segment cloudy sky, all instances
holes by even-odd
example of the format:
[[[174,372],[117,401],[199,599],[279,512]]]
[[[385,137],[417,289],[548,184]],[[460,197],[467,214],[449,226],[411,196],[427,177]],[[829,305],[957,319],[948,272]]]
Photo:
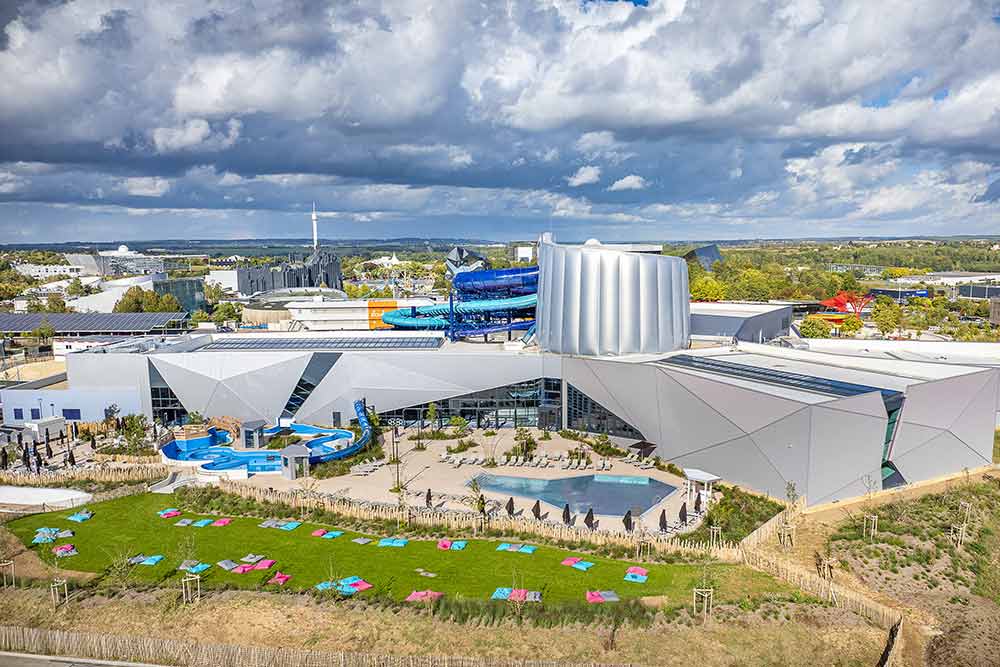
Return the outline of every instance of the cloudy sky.
[[[563,239],[688,239],[849,235],[1000,234],[1000,0],[649,0],[648,6],[598,0],[170,0],[3,0],[0,4],[0,242],[306,236],[311,202],[322,212],[321,235],[328,237],[456,236],[503,239],[529,237],[550,229]]]

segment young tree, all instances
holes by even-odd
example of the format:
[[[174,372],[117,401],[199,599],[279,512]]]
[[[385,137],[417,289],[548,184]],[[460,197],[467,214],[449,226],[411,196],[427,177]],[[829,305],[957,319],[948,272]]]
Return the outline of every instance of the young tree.
[[[463,437],[469,432],[469,424],[466,419],[458,415],[453,415],[449,421],[449,425],[453,430],[453,435],[456,437]]]
[[[47,318],[43,318],[38,327],[31,331],[31,336],[36,339],[41,343],[43,343],[49,340],[55,336],[56,332],[54,328],[48,320]]]
[[[893,301],[880,299],[875,305],[872,310],[872,320],[883,335],[887,335],[900,327],[902,315],[900,306]]]
[[[807,317],[799,327],[800,334],[805,338],[825,338],[829,337],[832,329],[831,323],[821,318],[815,317]]]
[[[855,314],[852,314],[847,317],[844,320],[838,327],[842,335],[853,336],[860,331],[863,326],[863,324],[859,316]]]
[[[719,301],[726,297],[726,285],[719,280],[709,275],[704,275],[694,280],[691,284],[691,299],[695,301],[706,301],[710,302]]]
[[[71,311],[67,306],[65,300],[57,294],[51,294],[47,297],[46,306],[46,311],[50,313],[67,313]]]
[[[66,295],[73,297],[79,297],[87,294],[87,289],[81,282],[80,278],[76,277],[71,280],[66,289]]]
[[[435,402],[431,402],[427,407],[426,412],[426,419],[430,424],[431,429],[438,429],[438,407]]]
[[[148,420],[144,414],[134,414],[125,416],[123,430],[125,438],[129,451],[137,451],[141,449],[145,442],[148,429]]]

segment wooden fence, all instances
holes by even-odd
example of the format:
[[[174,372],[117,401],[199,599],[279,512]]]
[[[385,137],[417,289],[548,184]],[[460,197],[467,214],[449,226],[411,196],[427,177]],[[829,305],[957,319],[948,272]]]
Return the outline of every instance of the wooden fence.
[[[134,464],[151,464],[156,465],[164,463],[159,454],[149,455],[106,454],[98,452],[91,457],[94,461],[99,463],[112,462]]]
[[[300,491],[277,491],[243,484],[223,479],[218,484],[222,491],[259,502],[282,504],[295,508],[319,510],[365,521],[396,521],[403,525],[414,525],[445,530],[454,536],[475,535],[488,531],[509,535],[532,535],[549,540],[588,544],[596,546],[620,546],[646,553],[686,553],[706,555],[719,560],[737,562],[741,560],[741,551],[737,543],[725,540],[716,545],[646,532],[602,531],[521,517],[510,517],[502,513],[488,514],[485,519],[477,512],[452,510],[444,511],[385,503],[368,503],[329,494]]]
[[[780,527],[787,523],[792,523],[805,507],[806,501],[804,496],[799,498],[794,502],[787,505],[786,508],[767,521],[741,540],[739,546],[743,549],[753,549],[775,538]]]
[[[54,486],[76,481],[86,481],[116,483],[124,483],[162,479],[169,473],[166,465],[144,466],[116,466],[105,464],[96,467],[85,467],[68,469],[37,474],[20,471],[0,471],[0,484],[19,486]]]
[[[151,664],[184,667],[511,667],[562,667],[571,663],[542,661],[525,661],[493,658],[430,656],[400,656],[328,652],[298,649],[242,646],[223,644],[205,644],[179,640],[165,640],[147,637],[70,632],[0,625],[0,650],[14,652],[104,660],[121,660]],[[572,663],[586,667],[615,667],[602,663]]]
[[[860,592],[825,579],[788,560],[777,558],[757,552],[744,551],[744,563],[748,566],[781,579],[797,587],[801,590],[861,615],[883,628],[888,629],[900,622],[902,617],[899,611],[875,601]]]

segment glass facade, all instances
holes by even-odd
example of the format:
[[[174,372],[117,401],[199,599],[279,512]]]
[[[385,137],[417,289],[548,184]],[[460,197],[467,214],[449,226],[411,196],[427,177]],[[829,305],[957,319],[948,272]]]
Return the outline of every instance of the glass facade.
[[[643,440],[641,432],[570,384],[567,384],[567,427],[575,430]]]
[[[159,419],[162,424],[180,423],[188,415],[186,410],[172,390],[168,387],[155,387],[151,387],[152,409],[154,419]]]
[[[534,427],[555,430],[561,429],[561,380],[553,378],[541,378],[476,392],[460,396],[436,401],[438,420],[443,427],[452,416],[462,416],[473,428]],[[390,425],[413,426],[421,419],[426,420],[427,403],[402,409],[381,413],[383,420]],[[426,427],[430,426],[429,422],[423,421]]]

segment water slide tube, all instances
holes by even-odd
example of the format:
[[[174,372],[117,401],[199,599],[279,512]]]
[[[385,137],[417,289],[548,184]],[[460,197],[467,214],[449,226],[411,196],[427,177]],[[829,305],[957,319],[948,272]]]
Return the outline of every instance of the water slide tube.
[[[537,306],[538,267],[533,267],[459,273],[453,280],[453,287],[459,299],[452,304],[439,304],[399,309],[387,312],[382,317],[383,323],[397,328],[451,330],[462,336],[478,335],[515,329],[527,329],[533,324],[533,320],[510,321],[515,315],[523,317]]]

